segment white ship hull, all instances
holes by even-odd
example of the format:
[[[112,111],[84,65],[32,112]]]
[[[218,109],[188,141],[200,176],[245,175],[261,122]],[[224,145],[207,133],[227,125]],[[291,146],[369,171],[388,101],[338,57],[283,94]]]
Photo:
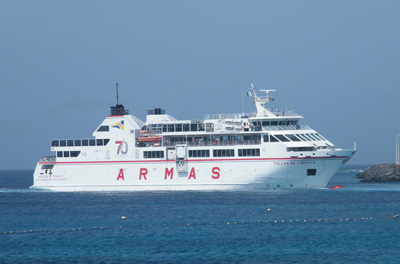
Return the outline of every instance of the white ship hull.
[[[50,175],[43,172],[42,167],[47,162],[39,162],[34,174],[35,185],[31,188],[58,191],[155,191],[178,190],[259,190],[313,188],[322,188],[326,187],[330,179],[342,166],[344,160],[355,151],[341,151],[341,156],[335,157],[301,158],[284,158],[278,159],[268,158],[246,159],[202,160],[187,161],[187,171],[178,173],[176,161],[149,162],[131,161],[120,162],[116,161],[102,162],[64,163],[56,164]],[[316,175],[307,175],[307,169],[316,169]]]

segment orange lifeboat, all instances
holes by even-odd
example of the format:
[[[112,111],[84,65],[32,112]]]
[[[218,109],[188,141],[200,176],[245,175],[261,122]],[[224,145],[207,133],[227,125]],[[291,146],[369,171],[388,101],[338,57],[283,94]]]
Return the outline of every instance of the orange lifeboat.
[[[139,137],[138,140],[140,142],[160,142],[160,141],[162,137],[160,136],[154,136],[150,137]]]

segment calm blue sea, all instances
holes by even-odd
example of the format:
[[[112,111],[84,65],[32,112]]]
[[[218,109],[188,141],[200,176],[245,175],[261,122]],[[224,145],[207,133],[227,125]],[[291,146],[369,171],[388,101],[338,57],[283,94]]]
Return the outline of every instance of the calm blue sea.
[[[345,185],[342,189],[242,192],[134,192],[64,193],[31,191],[27,188],[32,184],[32,171],[0,171],[0,263],[400,263],[400,218],[388,218],[400,214],[400,184],[360,184],[354,175],[368,166],[345,166],[331,181],[329,185]]]

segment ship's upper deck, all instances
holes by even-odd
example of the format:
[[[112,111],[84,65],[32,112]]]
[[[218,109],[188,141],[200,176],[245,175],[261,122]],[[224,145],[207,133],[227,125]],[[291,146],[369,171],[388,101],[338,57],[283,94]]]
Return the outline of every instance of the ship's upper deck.
[[[152,134],[159,134],[183,132],[189,133],[196,132],[203,132],[226,133],[233,132],[237,133],[255,131],[269,131],[292,130],[311,130],[308,126],[299,124],[299,120],[304,118],[292,110],[267,109],[264,105],[275,100],[269,95],[273,90],[260,90],[266,92],[266,96],[257,96],[255,89],[251,82],[250,92],[245,93],[246,97],[251,97],[256,107],[256,112],[250,113],[222,114],[207,114],[201,121],[193,120],[178,120],[166,114],[164,109],[158,108],[148,111],[146,122],[142,128]]]

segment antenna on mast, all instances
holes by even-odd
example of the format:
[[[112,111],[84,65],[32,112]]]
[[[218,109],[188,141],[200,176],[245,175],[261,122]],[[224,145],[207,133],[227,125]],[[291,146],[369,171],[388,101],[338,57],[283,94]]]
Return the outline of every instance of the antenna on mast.
[[[129,113],[129,111],[124,109],[124,106],[121,104],[119,104],[118,86],[118,83],[116,83],[116,87],[117,105],[115,106],[111,106],[111,116],[119,116],[128,115]]]
[[[117,101],[117,105],[119,105],[118,91],[118,83],[116,83],[116,89]]]

